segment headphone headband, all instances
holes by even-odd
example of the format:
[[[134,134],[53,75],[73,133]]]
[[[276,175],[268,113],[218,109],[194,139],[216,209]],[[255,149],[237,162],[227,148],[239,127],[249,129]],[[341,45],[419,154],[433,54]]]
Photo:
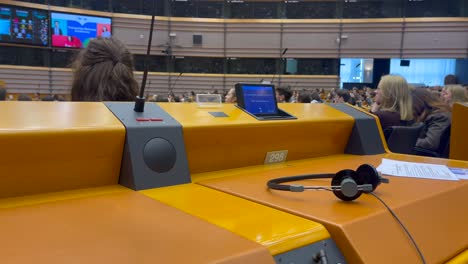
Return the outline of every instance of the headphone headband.
[[[363,164],[355,171],[347,169],[346,170],[342,170],[335,174],[315,174],[292,176],[272,179],[267,182],[267,188],[275,190],[297,192],[302,192],[305,190],[323,190],[332,191],[339,198],[346,201],[352,201],[359,197],[363,192],[368,193],[376,189],[381,182],[388,183],[388,179],[382,178],[372,165]],[[293,185],[287,185],[282,183],[304,180],[315,179],[321,179],[323,178],[332,178],[331,186],[315,186]]]
[[[334,174],[309,174],[305,175],[302,175],[285,177],[277,178],[269,180],[267,183],[268,188],[273,189],[290,191],[289,187],[288,186],[290,185],[284,185],[281,183],[290,182],[304,180],[315,179],[328,178],[332,178],[336,175]]]

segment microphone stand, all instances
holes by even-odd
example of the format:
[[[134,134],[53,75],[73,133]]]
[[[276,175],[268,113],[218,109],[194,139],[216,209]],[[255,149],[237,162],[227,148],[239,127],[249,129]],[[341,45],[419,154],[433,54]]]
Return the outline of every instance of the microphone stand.
[[[281,80],[281,76],[283,69],[284,71],[283,61],[283,57],[286,53],[288,51],[288,47],[287,49],[286,47],[280,55],[280,71],[279,75]],[[272,78],[270,82],[272,85],[273,83],[273,82],[276,76],[276,71]],[[278,87],[281,83],[281,81],[280,79]]]
[[[151,22],[150,28],[149,39],[147,48],[147,52],[145,60],[145,67],[142,80],[139,96],[136,97],[134,109],[135,112],[144,112],[145,102],[145,98],[144,94],[146,83],[149,67],[149,63],[153,33],[154,26],[155,20],[156,4],[156,0],[153,0],[153,8]]]

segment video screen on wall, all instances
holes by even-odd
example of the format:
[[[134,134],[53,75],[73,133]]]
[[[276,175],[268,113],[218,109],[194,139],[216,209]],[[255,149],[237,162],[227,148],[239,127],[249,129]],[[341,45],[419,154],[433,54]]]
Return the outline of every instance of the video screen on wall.
[[[52,46],[55,47],[80,48],[86,47],[91,39],[101,36],[106,38],[111,37],[112,27],[112,22],[111,18],[67,13],[63,13],[51,12],[51,32]]]
[[[49,25],[48,22],[48,14],[46,10],[0,5],[0,42],[24,44],[32,45],[47,46],[49,41],[48,34]]]

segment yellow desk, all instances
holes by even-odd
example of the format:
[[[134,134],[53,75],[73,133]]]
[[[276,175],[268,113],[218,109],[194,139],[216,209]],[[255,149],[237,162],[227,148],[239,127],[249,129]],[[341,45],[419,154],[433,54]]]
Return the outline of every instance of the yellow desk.
[[[272,255],[276,255],[330,238],[329,233],[321,224],[274,209],[243,199],[196,184],[187,184],[175,186],[145,190],[140,192],[156,200],[200,218],[267,247]]]
[[[0,209],[0,263],[7,263],[131,263],[220,263],[233,264],[256,263],[275,263],[267,249],[258,244],[156,201],[136,192],[128,190],[120,192],[77,199],[61,200],[33,205]]]
[[[40,102],[15,102],[0,102],[0,167],[2,182],[0,186],[0,198],[29,195],[117,184],[125,136],[125,128],[113,114],[101,103]]]
[[[455,159],[468,161],[468,141],[467,137],[468,131],[468,124],[467,120],[468,112],[468,103],[463,104],[459,103],[453,104],[452,115],[451,137],[450,140],[450,159]]]
[[[393,154],[370,156],[337,155],[289,162],[276,166],[259,166],[235,169],[224,172],[207,173],[192,176],[199,184],[225,192],[306,218],[316,221],[324,225],[336,242],[349,263],[419,263],[419,256],[406,235],[382,204],[370,195],[364,195],[354,202],[342,202],[330,192],[311,191],[302,193],[293,193],[268,190],[265,185],[268,180],[273,178],[300,174],[336,172],[346,168],[356,169],[362,163],[378,165],[383,157],[395,159],[444,164],[451,166],[468,168],[468,163],[464,162]],[[375,193],[381,197],[396,213],[415,239],[422,251],[428,263],[439,263],[448,260],[468,247],[468,212],[467,195],[468,191],[468,181],[443,181],[393,177],[389,177],[391,182],[378,188]],[[330,185],[330,179],[301,182],[307,185]]]

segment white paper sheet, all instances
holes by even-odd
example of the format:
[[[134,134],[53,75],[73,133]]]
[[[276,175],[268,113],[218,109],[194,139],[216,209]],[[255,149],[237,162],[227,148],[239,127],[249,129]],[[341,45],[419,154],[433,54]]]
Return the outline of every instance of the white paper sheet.
[[[459,168],[455,168],[449,167],[449,170],[453,173],[460,179],[468,180],[468,169]]]
[[[380,173],[392,176],[396,176],[418,178],[434,179],[441,180],[458,180],[458,178],[447,166],[441,165],[421,163],[399,161],[387,159],[382,159],[382,163],[377,169]]]

